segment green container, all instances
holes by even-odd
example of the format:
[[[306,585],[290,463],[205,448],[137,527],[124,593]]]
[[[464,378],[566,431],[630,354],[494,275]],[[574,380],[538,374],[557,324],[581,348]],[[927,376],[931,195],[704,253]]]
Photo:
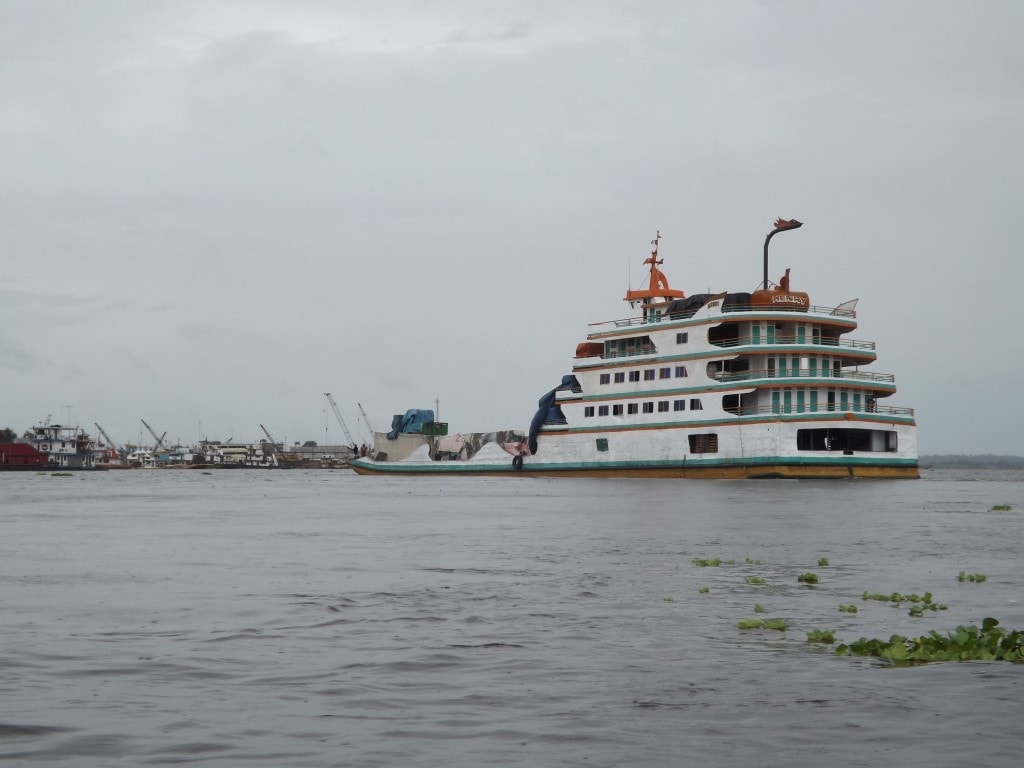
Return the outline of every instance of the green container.
[[[444,422],[426,422],[422,424],[421,431],[422,434],[430,436],[446,436],[448,433],[448,424]]]

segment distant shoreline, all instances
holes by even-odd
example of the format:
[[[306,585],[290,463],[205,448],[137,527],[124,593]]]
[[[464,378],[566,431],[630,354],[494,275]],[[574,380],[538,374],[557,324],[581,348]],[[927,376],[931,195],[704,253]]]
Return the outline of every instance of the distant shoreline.
[[[945,468],[962,469],[1024,469],[1024,456],[983,455],[919,455],[919,465],[923,468],[941,469]]]

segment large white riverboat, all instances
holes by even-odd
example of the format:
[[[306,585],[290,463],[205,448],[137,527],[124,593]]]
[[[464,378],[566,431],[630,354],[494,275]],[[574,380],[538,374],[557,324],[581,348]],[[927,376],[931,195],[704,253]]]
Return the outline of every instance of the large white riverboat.
[[[815,306],[806,292],[791,290],[789,269],[776,285],[768,281],[768,245],[775,234],[801,226],[800,221],[779,219],[764,241],[764,280],[754,292],[687,295],[669,286],[658,251],[660,232],[646,261],[650,278],[645,288],[627,291],[625,299],[637,313],[634,317],[592,325],[585,341],[577,346],[571,374],[543,398],[528,433],[505,432],[454,436],[463,449],[452,452],[452,436],[406,435],[404,450],[389,452],[385,435],[377,435],[374,456],[353,461],[353,469],[362,474],[517,474],[557,476],[626,476],[724,478],[918,477],[916,424],[912,408],[880,404],[897,391],[893,375],[864,370],[877,359],[874,342],[848,338],[857,327],[854,299],[836,306]]]

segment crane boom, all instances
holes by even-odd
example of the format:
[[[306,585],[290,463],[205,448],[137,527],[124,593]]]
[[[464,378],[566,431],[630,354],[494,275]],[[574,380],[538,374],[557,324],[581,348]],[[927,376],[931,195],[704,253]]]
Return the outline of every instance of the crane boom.
[[[356,446],[356,442],[348,428],[339,410],[335,401],[329,392],[324,393],[330,405],[338,422],[342,429],[350,445]]]
[[[374,429],[365,410],[361,404],[362,403],[357,403],[360,412],[371,436],[371,443],[373,439],[375,434]]]
[[[264,425],[260,424],[260,427],[266,436],[273,449],[276,451],[279,445],[283,450],[283,444],[278,442],[269,432]]]
[[[165,430],[162,436],[158,437],[150,425],[143,419],[141,419],[142,424],[143,424],[156,442],[153,449],[154,452],[159,451],[163,445],[163,441],[167,434]]]
[[[107,444],[107,446],[113,449],[123,458],[126,453],[123,448],[113,441],[104,429],[99,424],[94,422],[94,424],[99,432],[105,440]]]
[[[279,444],[268,431],[264,425],[260,424],[261,429],[267,437],[268,441],[270,459],[273,466],[279,466],[277,454],[280,446],[283,451],[283,444]]]

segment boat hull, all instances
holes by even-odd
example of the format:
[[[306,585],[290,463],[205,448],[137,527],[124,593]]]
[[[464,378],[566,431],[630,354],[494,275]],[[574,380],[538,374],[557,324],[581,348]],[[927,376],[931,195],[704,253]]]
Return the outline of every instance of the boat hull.
[[[377,462],[362,460],[352,463],[352,470],[362,475],[436,476],[440,475],[507,476],[576,478],[622,478],[759,479],[827,479],[850,478],[881,479],[919,479],[919,470],[916,460],[903,463],[849,460],[843,461],[820,461],[806,460],[797,462],[769,461],[758,463],[735,463],[689,462],[665,464],[649,464],[639,463],[576,465],[534,463],[527,460],[518,471],[511,465],[483,464],[475,465],[471,462]]]

